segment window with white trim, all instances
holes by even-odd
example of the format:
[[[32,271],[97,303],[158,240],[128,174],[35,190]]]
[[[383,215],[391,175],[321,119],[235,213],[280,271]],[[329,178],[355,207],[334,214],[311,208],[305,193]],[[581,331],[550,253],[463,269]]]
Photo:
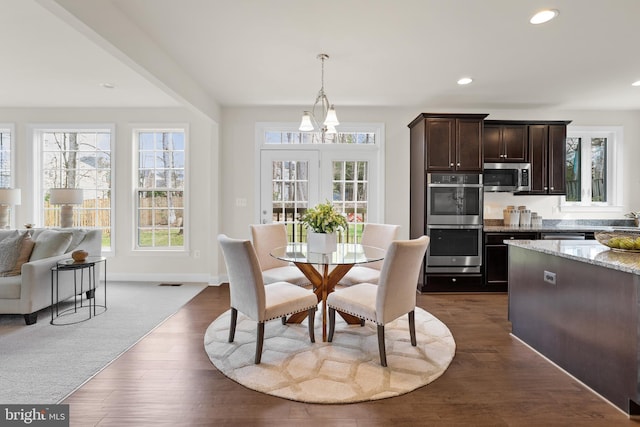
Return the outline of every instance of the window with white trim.
[[[3,127],[0,127],[0,188],[11,188],[14,182],[13,177],[12,146],[11,129]]]
[[[621,127],[576,127],[568,126],[567,131],[566,146],[566,185],[567,193],[562,206],[562,211],[571,211],[614,212],[621,209],[622,201],[622,139],[623,133]]]
[[[40,198],[43,227],[59,226],[61,206],[50,204],[50,188],[66,188],[81,189],[83,194],[83,203],[75,206],[73,224],[78,227],[97,228],[102,229],[103,250],[111,249],[112,181],[112,162],[111,149],[114,130],[112,126],[81,127],[34,127],[34,140],[39,148],[40,156]]]
[[[136,198],[136,249],[144,249],[181,250],[185,249],[185,187],[187,138],[185,128],[155,128],[151,129],[135,129],[134,134],[137,149]]]

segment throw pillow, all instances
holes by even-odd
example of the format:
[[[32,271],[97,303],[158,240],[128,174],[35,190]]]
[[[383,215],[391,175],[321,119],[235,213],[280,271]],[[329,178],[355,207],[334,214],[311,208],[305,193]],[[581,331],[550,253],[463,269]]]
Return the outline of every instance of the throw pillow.
[[[68,247],[72,239],[72,233],[52,230],[44,230],[36,237],[35,245],[31,254],[30,261],[32,261],[52,257],[64,254]]]
[[[21,234],[17,230],[0,241],[0,273],[12,270],[14,267],[19,254],[21,244],[26,234]]]
[[[35,245],[35,243],[29,234],[25,232],[16,262],[13,269],[6,272],[0,273],[0,276],[4,277],[13,276],[17,276],[21,274],[21,268],[23,264],[28,262],[30,258],[33,249]]]

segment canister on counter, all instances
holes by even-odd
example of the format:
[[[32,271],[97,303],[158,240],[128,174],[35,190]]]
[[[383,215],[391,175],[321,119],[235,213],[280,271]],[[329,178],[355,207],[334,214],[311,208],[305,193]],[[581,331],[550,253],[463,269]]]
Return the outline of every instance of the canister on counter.
[[[520,213],[519,223],[520,227],[531,227],[531,211],[527,209],[523,209],[519,211]]]

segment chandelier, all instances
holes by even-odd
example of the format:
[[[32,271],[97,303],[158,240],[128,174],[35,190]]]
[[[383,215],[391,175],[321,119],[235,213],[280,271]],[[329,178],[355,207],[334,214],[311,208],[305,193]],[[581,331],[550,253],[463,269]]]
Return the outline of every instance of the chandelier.
[[[322,53],[316,56],[322,61],[321,76],[321,87],[318,93],[314,104],[311,111],[304,111],[299,129],[301,131],[319,131],[321,134],[321,139],[324,143],[325,138],[325,134],[336,134],[336,126],[339,125],[334,105],[330,103],[324,91],[324,61],[330,57],[326,54]],[[321,126],[316,118],[316,108],[321,108],[324,119]]]

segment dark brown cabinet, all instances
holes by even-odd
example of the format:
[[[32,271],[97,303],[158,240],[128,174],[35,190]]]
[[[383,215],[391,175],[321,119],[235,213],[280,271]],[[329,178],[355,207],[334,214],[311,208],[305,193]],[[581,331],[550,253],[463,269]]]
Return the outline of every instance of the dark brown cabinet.
[[[508,245],[502,242],[509,239],[524,240],[533,240],[537,239],[537,233],[533,232],[513,232],[511,233],[501,232],[484,234],[484,283],[494,291],[506,291],[508,286]]]
[[[487,114],[443,114],[423,113],[410,123],[411,133],[412,157],[414,153],[413,146],[417,144],[423,146],[418,150],[423,150],[423,160],[424,170],[431,172],[481,172],[483,167],[483,121]]]
[[[566,136],[566,127],[571,121],[564,121],[560,122],[533,123],[528,125],[529,159],[531,166],[531,190],[525,194],[538,194],[561,195],[566,194],[565,176],[566,158],[565,144]]]
[[[427,180],[427,172],[465,172],[482,173],[483,165],[483,152],[482,148],[484,121],[487,114],[449,114],[421,113],[409,124],[410,136],[410,237],[415,238],[427,234],[427,214],[426,210]],[[468,290],[482,285],[482,275],[436,275],[429,276],[430,285],[428,291],[453,290]],[[418,282],[418,289],[426,292],[427,278],[425,273],[426,261],[423,266]]]
[[[484,163],[521,163],[528,162],[527,124],[515,124],[498,121],[492,121],[486,120],[484,123],[484,138],[483,142],[484,158]]]

